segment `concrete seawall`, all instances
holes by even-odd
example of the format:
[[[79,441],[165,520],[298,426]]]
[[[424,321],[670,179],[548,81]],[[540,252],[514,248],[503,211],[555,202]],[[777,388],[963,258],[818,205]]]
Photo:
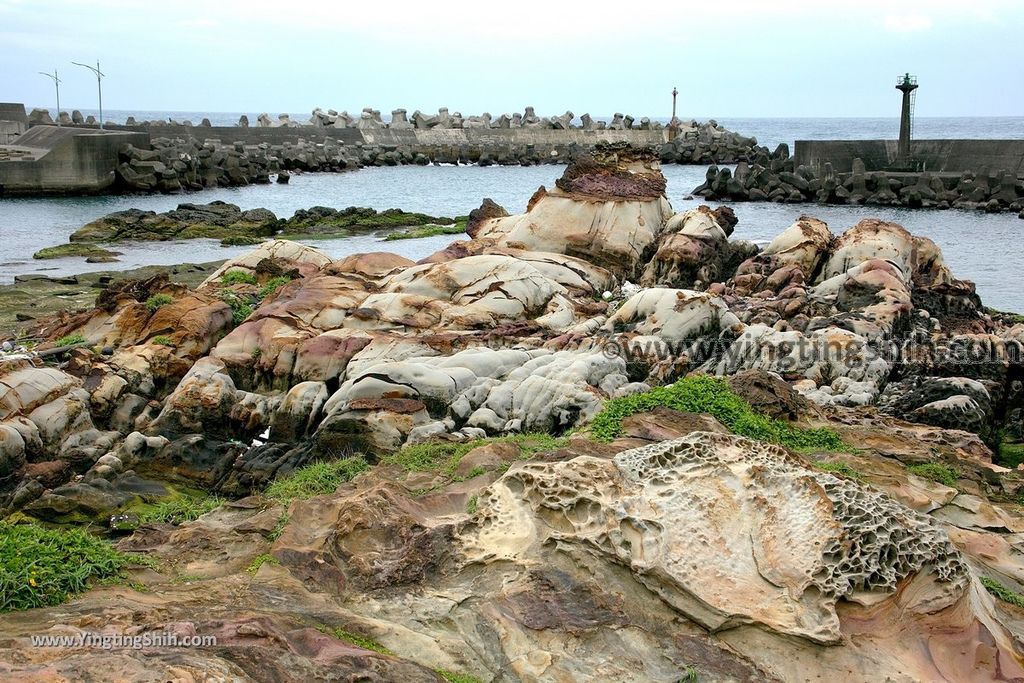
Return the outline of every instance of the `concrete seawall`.
[[[911,156],[915,164],[915,170],[937,173],[976,173],[985,168],[994,171],[1007,171],[1017,176],[1024,176],[1024,140],[949,139],[945,140],[915,140],[911,142]],[[830,163],[836,173],[852,172],[853,160],[859,158],[864,162],[865,170],[870,172],[887,170],[897,162],[897,140],[843,140],[813,141],[801,140],[795,142],[794,159],[796,167],[803,165],[823,174],[825,163]]]
[[[149,137],[146,133],[85,131],[51,126],[36,126],[16,139],[16,144],[6,149],[17,155],[0,163],[0,195],[43,194],[90,194],[104,192],[114,184],[119,150],[126,144],[149,146]]]

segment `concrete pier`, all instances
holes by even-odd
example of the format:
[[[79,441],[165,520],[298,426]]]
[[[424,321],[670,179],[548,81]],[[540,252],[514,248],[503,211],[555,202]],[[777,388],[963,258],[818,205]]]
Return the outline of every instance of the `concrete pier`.
[[[984,168],[1007,171],[1019,176],[1024,176],[1024,140],[952,139],[914,140],[909,142],[909,157],[914,160],[915,171],[958,174],[964,172],[977,172]],[[851,172],[854,159],[862,159],[867,172],[893,170],[906,157],[900,153],[899,141],[894,140],[799,140],[795,142],[794,158],[796,166],[804,165],[824,174],[826,164],[830,164],[835,172]]]
[[[103,192],[114,184],[119,149],[126,144],[149,147],[149,134],[134,132],[115,132],[48,126],[35,126],[16,138],[15,144],[4,147],[6,159],[0,160],[0,195],[41,194],[90,194]]]

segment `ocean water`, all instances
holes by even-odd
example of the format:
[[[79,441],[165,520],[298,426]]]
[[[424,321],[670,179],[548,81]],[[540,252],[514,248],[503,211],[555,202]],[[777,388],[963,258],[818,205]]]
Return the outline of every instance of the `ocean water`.
[[[218,199],[234,203],[244,208],[266,207],[285,218],[297,209],[320,205],[336,207],[369,206],[378,209],[395,208],[447,216],[465,215],[488,196],[513,213],[523,211],[530,196],[541,184],[550,187],[563,170],[558,166],[500,167],[411,166],[374,168],[339,174],[297,174],[289,184],[214,189],[188,195],[113,196],[39,199],[35,198],[0,199],[0,283],[11,283],[15,275],[33,273],[59,275],[110,269],[127,269],[149,264],[171,264],[222,259],[242,253],[247,247],[222,247],[214,240],[119,243],[110,247],[123,253],[118,264],[87,264],[81,257],[39,261],[30,258],[38,248],[66,242],[69,235],[82,225],[108,213],[133,207],[157,211],[172,210],[179,202],[208,202]],[[910,210],[894,208],[740,203],[732,205],[740,221],[733,238],[765,243],[805,213],[826,221],[834,232],[845,230],[864,218],[875,217],[899,223],[938,242],[956,276],[974,280],[985,303],[998,309],[1024,312],[1024,291],[1020,286],[1019,268],[1024,255],[1021,238],[1024,222],[1012,214],[991,214],[954,210]],[[307,242],[336,257],[364,251],[386,250],[418,260],[455,239],[444,235],[425,239],[385,242],[377,235]],[[668,183],[668,196],[675,210],[691,209],[702,202],[687,198],[692,189],[704,181],[704,166],[668,166],[664,170]]]

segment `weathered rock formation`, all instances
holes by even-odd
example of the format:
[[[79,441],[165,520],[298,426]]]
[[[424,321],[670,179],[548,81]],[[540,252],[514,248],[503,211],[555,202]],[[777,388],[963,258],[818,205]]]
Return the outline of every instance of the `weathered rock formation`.
[[[157,557],[172,567],[143,575],[154,595],[107,587],[60,608],[30,611],[0,630],[19,653],[28,635],[57,627],[87,630],[101,610],[108,623],[144,630],[162,624],[223,639],[219,646],[182,655],[37,651],[0,664],[5,676],[74,676],[86,667],[131,678],[144,665],[166,677],[209,670],[242,680],[343,676],[438,681],[436,670],[465,672],[483,680],[664,680],[795,681],[821,676],[851,681],[1024,680],[1019,607],[994,599],[981,580],[1024,590],[1024,562],[1014,544],[1024,525],[1014,501],[1024,492],[1023,474],[1001,465],[989,447],[1020,440],[1023,329],[987,315],[971,285],[952,276],[934,242],[871,218],[837,235],[814,218],[802,217],[763,249],[731,239],[736,215],[704,207],[673,216],[654,152],[605,146],[534,196],[525,215],[512,216],[488,201],[470,218],[470,236],[417,263],[381,252],[336,259],[292,241],[272,240],[221,267],[193,291],[160,278],[111,286],[91,309],[39,322],[36,332],[49,340],[75,333],[87,340],[49,356],[10,352],[0,361],[0,506],[48,521],[99,520],[176,486],[199,487],[239,499],[189,524],[143,526],[119,546]],[[810,445],[801,455],[772,444],[778,423],[745,425],[763,441],[735,436],[736,404],[707,405],[722,418],[679,412],[655,397],[693,372],[727,376],[734,394],[786,425],[830,429],[849,449],[833,453]],[[282,505],[258,496],[270,482],[310,462],[361,456],[372,468],[332,493]],[[424,472],[391,459],[401,448],[507,436]],[[633,408],[608,439],[587,428],[611,399],[625,397]],[[315,629],[351,631],[381,642],[377,652],[341,644]],[[557,446],[521,451],[517,441],[533,431],[560,437]],[[200,575],[201,591],[176,585],[182,575]],[[949,476],[929,479],[923,465],[946,467]]]

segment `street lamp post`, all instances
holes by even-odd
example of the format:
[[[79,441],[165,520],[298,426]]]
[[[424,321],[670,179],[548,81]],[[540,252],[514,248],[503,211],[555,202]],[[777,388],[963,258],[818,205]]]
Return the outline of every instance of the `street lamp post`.
[[[59,87],[61,81],[58,76],[58,73],[55,67],[53,74],[45,72],[39,72],[40,75],[43,75],[53,80],[56,91],[56,102],[57,110],[56,122],[59,127],[60,125],[60,110]]]
[[[93,72],[96,76],[97,80],[99,103],[99,128],[103,129],[104,124],[102,102],[102,95],[101,80],[104,75],[100,70],[100,64],[98,59],[95,68],[90,65],[76,62],[72,62],[72,64],[84,67]]]

